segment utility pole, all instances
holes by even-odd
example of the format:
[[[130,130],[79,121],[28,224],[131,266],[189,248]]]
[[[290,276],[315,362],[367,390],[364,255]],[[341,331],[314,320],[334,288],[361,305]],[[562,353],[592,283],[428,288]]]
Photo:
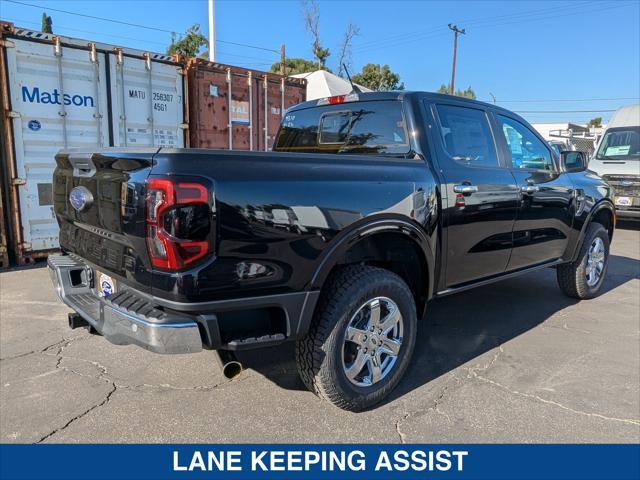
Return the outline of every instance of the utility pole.
[[[215,17],[214,0],[208,0],[208,11],[209,33],[209,61],[215,62]]]
[[[452,74],[452,78],[450,86],[450,95],[454,95],[455,74],[456,66],[457,42],[458,38],[458,34],[465,34],[465,29],[458,29],[458,27],[449,23],[448,28],[454,32],[454,40],[453,55]]]
[[[280,50],[280,75],[286,75],[286,69],[285,71],[286,63],[285,48],[285,44],[282,44]]]

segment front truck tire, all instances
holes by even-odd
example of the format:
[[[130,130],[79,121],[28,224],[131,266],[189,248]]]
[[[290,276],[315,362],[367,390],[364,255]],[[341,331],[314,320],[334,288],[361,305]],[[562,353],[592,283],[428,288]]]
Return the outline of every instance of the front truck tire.
[[[557,278],[560,288],[567,296],[578,299],[589,299],[597,296],[601,289],[607,272],[610,245],[607,230],[600,223],[592,223],[588,225],[583,243],[576,261],[568,264],[557,266]]]
[[[323,291],[309,331],[305,337],[296,342],[295,355],[299,373],[306,386],[319,397],[327,400],[340,408],[351,411],[362,411],[382,401],[396,386],[402,377],[408,365],[415,345],[417,325],[416,307],[413,295],[406,283],[397,275],[384,269],[367,266],[351,266],[342,268],[332,275]]]

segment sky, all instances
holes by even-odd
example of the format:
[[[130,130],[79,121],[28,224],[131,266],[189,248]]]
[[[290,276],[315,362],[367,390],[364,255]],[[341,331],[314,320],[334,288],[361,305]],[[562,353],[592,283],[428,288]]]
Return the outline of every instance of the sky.
[[[357,1],[319,0],[321,43],[332,51],[326,65],[335,71],[340,43],[349,20],[355,24],[360,32],[353,42],[351,73],[356,73],[367,63],[388,64],[409,90],[434,91],[451,79],[453,33],[446,27],[450,22],[467,32],[459,37],[455,88],[472,87],[479,100],[492,102],[519,113],[532,123],[553,122],[585,122],[600,115],[606,121],[618,106],[640,102],[640,0],[558,1]],[[43,10],[53,18],[53,32],[68,36],[157,52],[165,52],[174,31],[179,35],[195,22],[208,34],[207,0],[22,0],[18,2],[0,0],[0,18],[24,27],[39,30]],[[268,1],[216,0],[216,61],[266,71],[279,57],[280,44],[286,44],[287,57],[311,58],[311,38],[305,30],[301,2],[297,0]],[[99,18],[90,18],[54,10],[61,10]],[[135,24],[125,25],[100,18]]]

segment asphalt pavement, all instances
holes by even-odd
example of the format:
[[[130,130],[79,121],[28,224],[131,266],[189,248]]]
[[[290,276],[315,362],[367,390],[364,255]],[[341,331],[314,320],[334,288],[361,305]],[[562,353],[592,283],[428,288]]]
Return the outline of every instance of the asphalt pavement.
[[[0,272],[0,442],[463,442],[640,442],[640,232],[637,224],[627,224],[616,230],[604,293],[594,300],[579,302],[565,297],[557,287],[554,270],[549,269],[433,301],[420,325],[416,353],[404,379],[385,404],[365,413],[346,413],[319,399],[305,389],[295,370],[292,345],[238,354],[247,368],[236,381],[224,380],[211,350],[189,355],[161,356],[133,346],[115,346],[83,329],[70,330],[67,325],[67,308],[56,298],[45,267]]]

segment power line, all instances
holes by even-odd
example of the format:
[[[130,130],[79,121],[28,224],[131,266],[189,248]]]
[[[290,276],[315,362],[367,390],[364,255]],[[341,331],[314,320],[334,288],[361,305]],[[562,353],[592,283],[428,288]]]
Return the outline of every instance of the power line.
[[[49,7],[45,7],[15,0],[3,0],[12,3],[40,9],[45,9],[51,11],[93,19],[97,20],[106,21],[123,25],[157,31],[173,34],[177,32],[156,27],[152,27],[118,20],[91,15],[68,11]]]
[[[610,98],[599,98],[565,99],[543,99],[511,100],[500,100],[499,103],[534,103],[557,102],[579,102],[602,101],[611,101],[632,100],[636,100],[640,99],[640,97],[614,97]]]
[[[133,27],[162,32],[164,33],[175,34],[175,31],[166,29],[139,24],[108,18],[85,14],[49,7],[45,7],[16,0],[2,0],[7,2],[39,9],[44,9],[51,11],[88,18],[96,20],[109,22],[123,25]],[[279,50],[271,49],[263,47],[235,42],[228,41],[217,39],[217,43],[222,43],[267,51],[279,53]]]
[[[425,34],[429,38],[446,33],[446,27],[442,26],[436,28],[418,31],[412,33],[406,34],[405,33],[393,35],[389,37],[360,44],[357,48],[367,50],[370,46],[378,44],[387,45],[390,41],[395,42],[390,45],[398,45],[398,41],[403,43],[420,40]],[[465,20],[461,22],[473,26],[479,23],[486,22],[493,22],[498,19],[507,19],[516,18],[524,16],[529,18],[533,14],[543,14],[565,9],[572,9],[578,6],[584,6],[593,3],[591,0],[580,4],[575,4],[566,6],[558,6],[551,8],[546,7],[542,9],[531,10],[524,12],[518,12],[496,16],[487,17]]]
[[[79,29],[63,26],[56,24],[55,26],[56,30],[66,30],[95,35],[101,35],[109,37],[130,40],[138,41],[166,46],[166,42],[151,41],[151,40],[139,38],[124,36],[86,30]],[[5,17],[6,20],[13,22],[18,22],[21,24],[27,24],[37,26],[41,25],[40,23],[27,20],[18,19],[9,17]]]
[[[464,22],[466,27],[486,28],[520,23],[525,20],[528,23],[557,17],[563,10],[569,10],[575,15],[624,7],[635,5],[636,1],[623,4],[614,4],[604,6],[596,2],[586,2],[581,4],[574,4],[524,12],[493,17],[486,17],[482,19],[471,20]],[[410,34],[399,34],[396,39],[381,39],[370,42],[354,47],[354,51],[360,53],[372,50],[376,50],[399,46],[405,44],[437,37],[448,33],[446,27],[439,27],[431,30],[427,30]],[[580,6],[591,7],[597,8],[581,9],[576,9]],[[496,23],[496,19],[503,19]]]
[[[542,9],[531,10],[523,12],[516,12],[495,16],[485,17],[473,19],[462,20],[459,22],[469,26],[488,21],[492,22],[499,19],[507,19],[524,16],[528,17],[533,14],[547,13],[552,11],[556,12],[565,9],[573,9],[579,6],[583,6],[594,3],[594,1],[585,1],[569,5],[551,7],[553,8],[546,7]],[[362,43],[357,46],[357,49],[379,44],[386,44],[391,41],[407,40],[411,37],[420,37],[426,34],[430,36],[437,31],[441,31],[441,33],[446,33],[446,27],[440,26],[433,28],[424,30],[420,30],[409,33],[402,33],[393,35],[380,39]],[[420,38],[413,38],[414,41]]]
[[[223,43],[231,45],[239,46],[256,49],[266,51],[272,52],[279,53],[279,50],[262,47],[246,44],[216,39],[216,42]]]
[[[79,29],[58,25],[57,24],[56,29],[66,31],[66,30],[94,35],[99,35],[116,38],[143,42],[166,46],[166,42],[159,42],[146,39],[110,34],[88,30]],[[245,59],[262,61],[262,63],[258,62],[252,63],[255,65],[272,65],[275,60],[267,63],[267,58],[258,57],[243,55],[225,51],[218,50],[218,53],[225,57],[233,57]],[[6,20],[13,22],[18,22],[21,24],[25,24],[38,26],[41,24],[39,23],[27,20],[9,17],[5,17]]]
[[[116,38],[143,42],[167,46],[165,42],[154,41],[146,39],[110,34],[88,30],[79,29],[58,25],[57,24],[56,29],[74,31],[94,35],[99,35]],[[238,54],[226,51],[218,50],[221,55],[241,58],[246,59],[263,61],[262,64],[266,64],[267,58],[250,56]],[[21,24],[27,24],[36,26],[40,26],[40,23],[27,20],[9,17],[5,17],[6,20],[13,22],[18,22]],[[267,62],[270,66],[273,62]]]

